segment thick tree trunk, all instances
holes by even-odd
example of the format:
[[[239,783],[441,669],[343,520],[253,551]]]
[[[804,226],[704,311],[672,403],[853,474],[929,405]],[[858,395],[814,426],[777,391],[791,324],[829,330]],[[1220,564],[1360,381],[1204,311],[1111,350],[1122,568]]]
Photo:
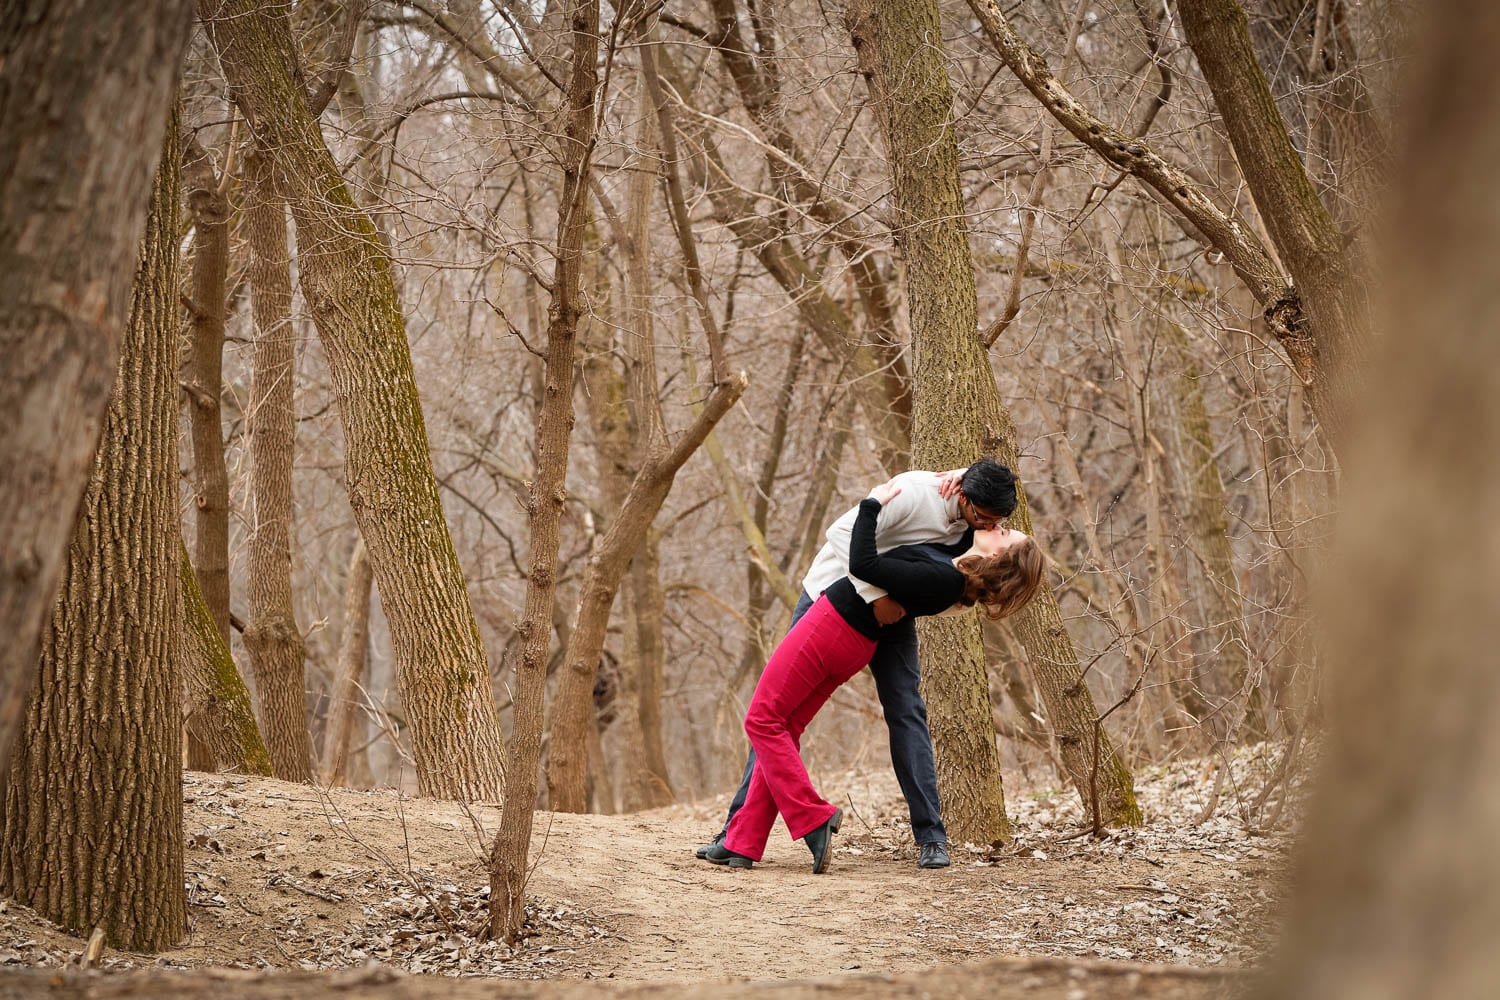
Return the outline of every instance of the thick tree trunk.
[[[208,769],[263,775],[272,774],[271,759],[258,729],[249,692],[203,598],[185,549],[181,551],[180,569],[182,622],[178,643],[179,670],[183,693],[183,714],[188,737],[195,740],[211,759],[204,763]]]
[[[312,780],[312,754],[305,708],[304,641],[295,618],[291,580],[292,479],[295,447],[295,333],[291,316],[292,290],[285,203],[275,193],[270,156],[253,147],[244,155],[245,221],[251,254],[250,277],[255,339],[248,425],[253,515],[249,552],[249,619],[244,636],[256,682],[258,712],[278,779],[307,782]]]
[[[373,577],[363,540],[356,540],[345,584],[344,606],[337,675],[332,691],[331,719],[326,732],[322,782],[326,785],[347,785],[349,777],[349,758],[356,710],[364,699],[361,694],[368,655],[370,613]]]
[[[1379,1000],[1402,997],[1484,998],[1493,995],[1500,972],[1500,867],[1488,831],[1500,813],[1499,671],[1494,666],[1500,635],[1496,566],[1500,561],[1500,466],[1490,458],[1500,434],[1500,290],[1493,275],[1500,248],[1500,202],[1493,179],[1500,152],[1500,63],[1480,40],[1500,37],[1500,8],[1486,0],[1449,0],[1429,5],[1430,45],[1406,104],[1413,116],[1397,148],[1408,152],[1391,190],[1403,193],[1392,221],[1390,309],[1383,326],[1402,335],[1386,340],[1346,465],[1341,559],[1327,596],[1331,620],[1328,736],[1318,794],[1312,797],[1279,971],[1259,990],[1262,997]]]
[[[221,416],[222,360],[225,333],[230,207],[208,155],[194,136],[188,140],[183,170],[188,206],[194,225],[191,278],[190,341],[186,386],[192,447],[195,520],[193,569],[206,604],[225,644],[230,638],[229,521],[229,487]]]
[[[524,644],[516,669],[514,720],[507,753],[507,778],[500,827],[490,855],[490,934],[512,943],[524,921],[524,898],[545,708],[546,668],[556,582],[559,524],[565,499],[568,447],[573,421],[572,393],[582,247],[587,218],[588,173],[594,138],[599,16],[598,0],[574,0],[568,5],[573,65],[566,98],[565,129],[560,151],[564,168],[548,329],[543,391],[537,402],[535,476],[527,497],[530,538],[530,565],[524,614],[517,628]]]
[[[168,947],[186,932],[182,850],[181,727],[176,645],[180,635],[179,559],[181,547],[177,500],[178,187],[180,180],[180,140],[174,115],[160,161],[117,378],[80,518],[70,547],[63,588],[44,641],[39,678],[9,773],[0,838],[0,889],[70,930],[85,933],[101,926],[114,947],[150,951]]]
[[[0,10],[0,230],[0,414],[0,623],[0,774],[6,766],[34,679],[42,634],[57,598],[79,505],[90,479],[99,432],[116,374],[135,260],[191,19],[188,0],[147,0],[133,5],[102,5],[86,0],[14,0]]]
[[[913,462],[916,467],[943,469],[965,464],[981,450],[980,427],[997,425],[1002,407],[988,363],[976,338],[977,302],[959,182],[957,148],[952,129],[952,99],[935,0],[902,5],[856,0],[848,7],[848,28],[885,138],[900,249],[906,264],[914,362]],[[930,619],[919,623],[924,696],[929,703],[945,822],[952,837],[961,842],[989,844],[1007,841],[1009,833],[982,640],[977,619],[970,615],[950,620]]]
[[[1339,232],[1309,179],[1254,52],[1243,10],[1237,0],[1179,0],[1178,9],[1185,35],[1212,92],[1244,178],[1279,257],[1292,277],[1305,319],[1311,362],[1302,374],[1322,428],[1335,443],[1342,438],[1349,402],[1357,391],[1368,361],[1370,330],[1368,306],[1346,247],[1345,235]]]
[[[915,352],[914,465],[949,469],[987,452],[1016,468],[1014,429],[977,336],[977,306],[952,123],[952,96],[940,45],[941,31],[935,2],[898,5],[856,0],[849,9],[850,33],[886,139],[901,249],[907,264],[909,307]],[[932,706],[935,751],[947,825],[955,838],[981,843],[1003,840],[1008,833],[981,636],[975,619],[963,618],[919,622],[926,695]],[[1070,775],[1087,805],[1097,796],[1103,821],[1139,823],[1131,776],[1096,722],[1096,713],[1051,589],[1045,586],[1015,622],[1038,679]],[[1024,492],[1011,523],[1030,532]]]
[[[278,180],[296,224],[300,281],[326,350],[346,442],[345,477],[387,618],[416,764],[419,790],[426,795],[466,799],[497,798],[502,783],[501,737],[494,713],[486,656],[439,497],[390,257],[368,217],[356,207],[305,103],[285,5],[267,0],[203,0],[200,6],[230,85],[258,140],[271,151]]]

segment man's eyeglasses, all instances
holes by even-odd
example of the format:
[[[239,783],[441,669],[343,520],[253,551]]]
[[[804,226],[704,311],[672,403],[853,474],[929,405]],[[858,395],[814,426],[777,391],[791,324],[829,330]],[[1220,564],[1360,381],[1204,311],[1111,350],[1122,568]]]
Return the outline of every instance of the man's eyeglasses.
[[[968,500],[967,496],[962,496],[963,501],[967,504],[973,522],[976,528],[985,530],[997,527],[1007,519],[1008,515],[999,515],[984,511]]]

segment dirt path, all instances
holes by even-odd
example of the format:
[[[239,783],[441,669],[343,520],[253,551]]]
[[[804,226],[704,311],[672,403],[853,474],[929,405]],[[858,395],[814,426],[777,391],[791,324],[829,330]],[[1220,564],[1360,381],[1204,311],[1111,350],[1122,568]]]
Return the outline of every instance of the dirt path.
[[[373,965],[412,972],[565,980],[586,996],[597,981],[605,994],[673,996],[675,987],[714,981],[744,984],[835,977],[861,995],[905,996],[931,988],[939,975],[986,982],[1002,967],[1047,995],[1074,995],[1080,977],[1100,985],[1077,996],[1205,996],[1223,986],[1221,976],[1194,969],[1240,965],[1258,944],[1283,843],[1247,835],[1239,822],[1223,818],[1197,828],[1176,823],[1164,802],[1190,810],[1199,784],[1189,769],[1143,776],[1142,795],[1157,820],[1140,833],[1101,843],[1059,840],[1076,809],[1063,795],[1011,793],[1018,846],[996,859],[956,849],[953,868],[919,871],[893,787],[852,777],[836,790],[849,813],[829,874],[812,876],[808,852],[778,828],[764,862],[748,872],[712,866],[693,857],[691,848],[713,830],[722,805],[714,802],[626,816],[537,815],[530,938],[513,950],[472,936],[484,915],[486,886],[475,822],[493,830],[497,812],[380,793],[317,790],[270,780],[190,774],[185,785],[192,932],[183,946],[155,958],[107,951],[100,966],[113,972],[157,966],[250,978],[240,1000],[281,994],[248,989],[272,970],[346,970],[356,978]],[[83,945],[12,903],[0,911],[0,968],[56,968],[76,956]],[[89,979],[92,997],[109,980],[122,996],[146,984],[126,975]],[[415,997],[402,978],[378,992]],[[456,999],[454,979],[431,980]],[[826,981],[806,988],[826,994]]]

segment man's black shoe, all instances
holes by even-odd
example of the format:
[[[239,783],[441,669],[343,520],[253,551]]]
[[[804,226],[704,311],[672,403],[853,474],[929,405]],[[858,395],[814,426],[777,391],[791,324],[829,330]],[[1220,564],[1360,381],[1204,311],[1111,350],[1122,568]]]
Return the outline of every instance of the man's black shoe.
[[[831,846],[832,834],[839,830],[842,818],[842,809],[836,809],[835,813],[823,824],[811,831],[803,838],[813,856],[813,874],[821,874],[826,871],[831,855]]]
[[[936,869],[948,867],[951,863],[946,844],[942,842],[931,842],[920,845],[919,867],[923,869]]]
[[[753,859],[729,850],[719,843],[704,845],[700,857],[716,865],[722,865],[739,869],[750,869],[753,865]]]
[[[705,859],[712,848],[723,843],[725,836],[725,831],[721,830],[710,842],[698,846],[695,850],[695,856],[700,859]]]

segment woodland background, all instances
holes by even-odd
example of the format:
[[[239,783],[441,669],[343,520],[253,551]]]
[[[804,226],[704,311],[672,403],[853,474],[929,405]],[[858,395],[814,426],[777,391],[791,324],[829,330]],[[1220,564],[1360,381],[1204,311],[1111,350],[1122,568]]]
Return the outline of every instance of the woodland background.
[[[738,719],[826,524],[875,483],[909,467],[951,468],[989,453],[1017,467],[1027,496],[1014,521],[1041,539],[1053,569],[1051,593],[1011,623],[924,624],[923,662],[945,804],[956,839],[984,850],[1010,840],[1003,774],[1071,787],[1072,824],[1096,837],[1142,823],[1133,775],[1193,757],[1213,779],[1192,823],[1224,815],[1255,834],[1288,829],[1305,748],[1338,704],[1362,706],[1425,656],[1468,664],[1465,629],[1397,663],[1389,630],[1411,613],[1387,549],[1415,558],[1421,536],[1466,567],[1489,542],[1422,519],[1392,544],[1368,512],[1406,513],[1385,477],[1484,523],[1485,472],[1452,483],[1454,420],[1429,411],[1391,435],[1391,409],[1358,400],[1453,401],[1479,444],[1490,441],[1483,385],[1468,387],[1442,349],[1373,367],[1370,358],[1484,327],[1451,311],[1477,288],[1492,206],[1475,174],[1494,129],[1489,76],[1455,39],[1495,27],[1484,5],[1452,3],[1425,37],[1401,0],[1248,0],[913,3],[704,0],[686,4],[319,0],[154,0],[127,19],[83,1],[8,7],[4,20],[5,340],[5,621],[20,639],[3,659],[0,719],[9,746],[0,887],[63,926],[143,951],[166,947],[182,929],[181,766],[504,805],[490,861],[494,933],[512,942],[521,929],[533,811],[627,813],[695,800],[731,786],[744,759]],[[841,690],[803,748],[812,769],[882,770],[885,757],[878,704],[866,679]],[[1394,785],[1377,718],[1350,715],[1328,755],[1377,800]],[[1420,688],[1387,730],[1422,716],[1464,741],[1479,732],[1482,685]],[[1352,559],[1331,572],[1371,598],[1314,610],[1351,454]],[[1328,634],[1338,664],[1363,647],[1382,664],[1333,705],[1324,694]],[[1397,113],[1418,36],[1432,39],[1416,86],[1410,125]],[[1237,747],[1266,743],[1268,765],[1244,783],[1229,768]],[[1416,588],[1428,602],[1466,578]],[[1390,469],[1432,462],[1426,482]],[[1408,274],[1378,268],[1397,246]],[[1412,294],[1426,274],[1438,307]],[[79,843],[120,845],[80,859]]]
[[[989,353],[1011,414],[1034,523],[1058,569],[1058,601],[1100,703],[1114,704],[1147,668],[1139,695],[1110,718],[1131,759],[1145,763],[1216,742],[1203,720],[1204,676],[1241,673],[1258,704],[1253,733],[1282,737],[1299,730],[1315,665],[1308,654],[1300,553],[1321,542],[1332,465],[1302,392],[1226,264],[1152,198],[1060,130],[1001,65],[971,17],[955,7],[944,20],[983,328],[1002,323],[1015,288],[1018,307]],[[748,47],[750,10],[676,8],[655,31],[687,89],[675,111],[695,154],[712,144],[723,172],[688,183],[688,210],[730,369],[750,375],[745,395],[682,474],[645,540],[646,570],[632,573],[614,614],[594,690],[603,753],[590,804],[605,811],[640,805],[617,694],[640,698],[633,675],[659,670],[660,744],[673,747],[664,779],[684,799],[722,790],[740,769],[739,714],[788,609],[768,593],[741,524],[748,518],[794,587],[825,525],[875,482],[912,464],[899,446],[882,453],[856,399],[868,382],[898,417],[911,374],[902,276],[885,207],[890,185],[878,132],[837,11],[784,3],[761,16],[768,53],[754,56],[775,124],[801,158],[790,163],[757,126],[711,37],[732,14]],[[549,86],[501,12],[458,4],[448,10],[376,6],[362,17],[353,56],[324,117],[324,133],[355,194],[390,240],[438,483],[502,703],[526,589],[524,484],[534,466],[534,414],[560,176],[549,122],[479,61],[486,54],[538,96]],[[581,301],[579,365],[554,618],[563,648],[588,559],[619,503],[620,439],[633,431],[621,395],[632,363],[629,212],[642,211],[663,410],[671,432],[687,424],[707,367],[672,225],[653,175],[659,170],[634,44],[617,41],[597,139]],[[1114,123],[1139,123],[1220,202],[1253,218],[1253,207],[1184,44],[1134,7],[1020,5],[1012,19],[1087,105]],[[318,745],[331,707],[357,530],[347,506],[341,426],[322,350],[298,294],[291,319],[297,332],[293,607],[307,637],[308,718]],[[1329,203],[1355,219],[1367,207],[1342,179],[1385,151],[1334,147],[1321,64],[1309,80],[1312,5],[1255,11],[1253,35],[1290,127]],[[231,227],[221,420],[227,444],[230,603],[243,620],[255,510],[247,443],[253,342],[244,236]],[[357,718],[361,781],[416,784],[383,729],[404,723],[378,598],[371,618],[366,705]],[[1355,91],[1375,142],[1398,37],[1392,13],[1366,7],[1340,15],[1338,81]],[[989,631],[996,721],[1009,753],[1036,759],[1048,743],[1023,655],[1007,629]],[[184,119],[220,169],[244,136],[205,38],[190,49]],[[853,688],[822,722],[808,752],[844,754],[879,716],[869,689]],[[538,23],[527,43],[543,66],[567,65],[567,34]],[[184,502],[190,547],[203,515],[184,423]],[[791,295],[758,259],[768,243],[803,270]],[[336,34],[341,7],[306,5],[304,31]],[[850,344],[880,346],[870,372],[851,372]],[[832,314],[831,331],[814,329],[798,298]],[[630,183],[644,171],[653,181],[644,198]]]

